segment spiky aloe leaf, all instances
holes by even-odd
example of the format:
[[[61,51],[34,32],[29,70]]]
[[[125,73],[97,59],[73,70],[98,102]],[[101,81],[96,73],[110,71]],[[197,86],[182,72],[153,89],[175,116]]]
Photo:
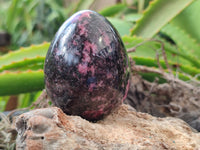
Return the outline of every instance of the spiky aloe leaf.
[[[185,65],[177,63],[174,63],[170,61],[167,62],[170,64],[172,70],[176,71],[178,67],[178,71],[181,72],[185,72],[183,73],[187,74],[191,76],[194,76],[200,74],[200,70],[194,67],[188,66],[190,65]],[[133,56],[132,55],[132,59],[135,61],[136,65],[141,65],[150,67],[154,67],[158,68],[158,64],[156,59],[143,57]],[[160,60],[160,65],[164,68],[162,69],[167,69],[165,62],[162,60]],[[200,80],[200,76],[198,79]]]
[[[99,12],[101,15],[108,17],[108,16],[112,16],[125,9],[126,7],[126,5],[124,4],[118,4],[111,6],[104,9]]]
[[[35,65],[44,61],[48,48],[50,44],[51,43],[42,43],[44,44],[29,46],[31,47],[22,48],[18,50],[14,51],[2,56],[0,56],[0,72],[4,70],[18,69],[18,68],[27,66],[35,64]],[[41,69],[43,68],[39,68],[37,69]]]
[[[22,93],[35,91],[42,90],[44,87],[44,75],[43,70],[34,71],[28,70],[29,71],[20,72],[22,71],[14,72],[7,71],[0,73],[0,94],[1,96],[8,95],[12,95]]]
[[[38,56],[34,58],[23,58],[25,59],[20,61],[14,62],[14,60],[11,64],[3,65],[2,66],[0,69],[0,73],[1,72],[5,70],[22,70],[22,69],[24,70],[25,68],[30,69],[34,66],[35,69],[33,70],[43,69],[45,57]]]
[[[170,23],[166,25],[162,28],[161,32],[162,32],[167,35],[173,39],[180,49],[182,49],[182,52],[186,54],[192,56],[190,55],[195,56],[192,58],[196,58],[194,59],[199,60],[200,56],[200,44],[198,44],[196,40],[185,32],[180,28],[172,23]],[[198,67],[200,67],[199,65]]]
[[[122,37],[124,43],[127,49],[137,46],[139,44],[140,44],[142,45],[138,47],[135,53],[128,54],[131,56],[135,56],[146,57],[155,58],[157,49],[160,49],[160,43],[152,41],[153,40],[148,41],[149,40],[139,37],[135,36],[131,37],[130,36],[126,36]],[[200,61],[196,59],[195,58],[195,57],[186,53],[184,53],[168,42],[163,39],[156,37],[155,39],[160,41],[163,42],[165,51],[166,51],[167,56],[168,60],[172,61],[173,63],[177,63],[177,58],[178,56],[179,63],[185,64],[198,67],[200,66]],[[147,41],[147,42],[142,44],[141,43],[145,41]],[[161,58],[162,60],[162,57]]]
[[[34,71],[34,70],[38,70],[39,68],[43,68],[45,56],[47,52],[49,45],[49,43],[45,43],[38,46],[30,46],[32,47],[23,48],[15,52],[10,53],[5,55],[0,58],[0,64],[2,73],[0,73],[0,95],[19,94],[19,93],[30,92],[40,90],[44,88],[44,75],[42,70],[38,71]],[[152,46],[155,48],[160,48],[160,45],[155,42],[152,41],[147,45],[151,47],[142,47],[138,53],[143,54],[140,56],[139,54],[138,56],[134,54],[135,55],[131,54],[128,55],[134,58],[135,58],[136,63],[140,65],[149,65],[152,67],[157,67],[153,54],[151,58],[147,58],[145,57],[150,56],[149,53]],[[144,41],[145,39],[140,38],[136,37],[126,37],[128,36],[122,38],[127,48],[133,47],[134,46]],[[193,76],[200,72],[199,71],[199,70],[195,68],[189,67],[182,65],[178,64],[176,65],[180,65],[181,70],[186,73]],[[176,52],[176,49],[174,49],[169,46],[169,51],[171,55],[173,51]],[[160,60],[161,65],[165,68],[164,61]],[[169,62],[172,66],[177,63],[173,62]],[[158,74],[153,76],[147,76],[154,78],[155,76],[159,76]],[[184,79],[189,77],[183,75],[179,75],[184,77]],[[32,70],[27,71],[28,68],[31,68]],[[21,70],[17,72],[16,71],[16,70]],[[10,71],[5,71],[5,70],[9,70]],[[142,75],[145,76],[145,74]]]
[[[185,9],[176,17],[172,20],[172,23],[179,27],[182,31],[183,30],[189,35],[195,39],[196,39],[199,44],[200,42],[200,29],[199,31],[200,23],[200,19],[196,19],[199,18],[200,18],[199,7],[200,9],[200,0],[196,0],[189,6]]]
[[[197,67],[198,69],[200,65],[200,60],[196,59],[195,60],[195,56],[182,52],[182,50],[178,47],[176,47],[168,42],[164,39],[157,36],[156,39],[160,40],[160,41],[164,42],[165,48],[165,50],[172,54],[172,55],[176,55],[179,56],[179,63],[185,64]]]
[[[178,14],[186,7],[194,1],[195,0],[155,0],[151,2],[146,11],[144,12],[143,16],[136,24],[131,34],[134,35],[140,36],[146,38],[150,38],[154,35],[168,22]]]

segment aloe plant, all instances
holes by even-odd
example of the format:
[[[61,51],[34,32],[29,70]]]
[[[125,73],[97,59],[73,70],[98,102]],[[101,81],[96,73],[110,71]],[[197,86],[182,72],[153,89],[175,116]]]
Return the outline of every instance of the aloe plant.
[[[5,89],[0,91],[0,96],[7,95],[16,94],[41,90],[44,88],[44,81],[43,69],[45,57],[46,54],[50,43],[44,43],[40,45],[35,45],[30,47],[24,48],[22,48],[16,51],[12,52],[9,53],[1,57],[0,58],[0,89]],[[146,57],[142,56],[143,52],[141,56],[139,52],[136,57],[132,54],[128,55],[133,58],[137,65],[143,65],[151,67],[158,67],[158,65],[154,57]],[[170,62],[168,63],[172,66],[176,66],[180,65],[179,68],[180,66],[181,71],[189,75],[194,76],[200,73],[200,72],[197,68],[186,65],[177,64],[176,62]],[[143,39],[134,37],[134,38],[124,36],[123,40],[127,49],[130,45],[127,41],[132,42],[130,43],[136,45],[140,43],[141,43]],[[184,75],[180,73],[183,80],[189,80],[188,76]],[[155,50],[150,47],[149,49],[145,48],[145,49],[140,48],[139,51],[145,50],[149,50],[153,51]],[[162,59],[160,63],[166,70],[166,65]],[[149,43],[158,48],[159,48],[159,45],[152,41],[153,42]],[[176,71],[176,67],[172,68]],[[156,76],[154,75],[151,77],[153,78]]]
[[[196,32],[191,29],[189,25],[185,26],[182,25],[185,17],[194,24],[197,22],[198,25],[190,25],[196,30],[198,29],[199,21],[191,17],[194,11],[196,17],[200,17],[200,15],[197,10],[198,6],[200,6],[200,0],[176,0],[178,1],[170,0],[166,1],[160,0],[155,0],[151,2],[142,14],[141,11],[144,8],[141,3],[140,10],[136,11],[129,8],[131,8],[127,3],[117,4],[100,11],[101,14],[107,16],[111,23],[116,27],[120,34],[127,49],[131,48],[135,48],[136,52],[127,53],[135,61],[136,65],[141,65],[153,68],[159,68],[160,64],[165,72],[169,71],[166,65],[165,61],[162,57],[162,49],[163,47],[167,57],[168,63],[172,69],[172,73],[178,75],[180,79],[185,81],[190,80],[200,73],[200,63],[199,59],[200,55],[200,36],[199,31]],[[33,45],[29,47],[21,48],[13,52],[8,53],[0,57],[0,96],[10,95],[42,90],[44,87],[44,80],[43,69],[45,57],[47,51],[50,44],[48,42],[38,45]],[[159,74],[153,73],[148,73],[140,72],[141,76],[150,81],[153,81],[155,77],[159,77],[161,82],[166,82]],[[92,1],[88,1],[83,5],[79,4],[76,8],[78,10],[91,6]],[[160,55],[158,64],[156,56]],[[162,37],[160,33],[161,33],[169,38]],[[171,43],[168,38],[172,39],[174,43]],[[199,76],[196,80],[200,80]]]
[[[133,35],[141,36],[146,38],[150,38],[158,32],[159,32],[160,29],[173,18],[181,11],[191,3],[194,1],[192,0],[176,0],[178,1],[170,0],[165,1],[159,0],[156,0],[152,1],[148,8],[145,10],[143,15],[141,19],[139,20],[134,28],[131,33]]]

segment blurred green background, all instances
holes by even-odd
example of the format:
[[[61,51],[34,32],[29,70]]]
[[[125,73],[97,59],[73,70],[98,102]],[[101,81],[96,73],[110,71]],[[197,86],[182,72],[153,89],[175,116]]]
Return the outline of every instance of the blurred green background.
[[[76,12],[80,10],[86,9],[90,9],[99,12],[106,7],[112,6],[117,3],[121,3],[123,1],[108,0],[110,1],[96,0],[39,0],[0,0],[0,31],[2,32],[6,32],[10,33],[12,38],[11,42],[10,49],[16,49],[22,46],[28,46],[32,44],[39,44],[45,41],[51,41],[52,37],[53,37],[57,30],[66,19]],[[122,3],[129,3],[126,5],[130,5],[130,9],[126,11],[136,12],[137,10],[136,5],[137,7],[137,1],[128,1]],[[119,5],[118,9],[124,7]],[[134,16],[137,18],[139,16]],[[139,8],[142,9],[144,8]]]

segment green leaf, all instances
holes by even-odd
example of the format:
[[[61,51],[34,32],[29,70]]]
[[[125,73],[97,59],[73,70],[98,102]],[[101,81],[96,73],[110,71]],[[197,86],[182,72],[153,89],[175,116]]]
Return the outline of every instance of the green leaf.
[[[94,1],[95,0],[79,0],[79,1],[74,11],[75,12],[80,11],[78,10],[82,10],[89,9],[89,8],[92,4]]]
[[[182,52],[187,54],[188,55],[192,55],[197,60],[199,60],[200,56],[200,46],[195,39],[194,39],[189,35],[182,30],[177,26],[172,24],[173,23],[168,23],[170,24],[165,25],[163,29],[162,27],[161,33],[162,32],[172,38],[176,44],[177,44],[180,49],[182,49]]]
[[[2,73],[0,73],[0,96],[11,95],[13,95],[21,93],[36,91],[41,90],[44,88],[44,75],[43,70],[34,71],[28,70],[29,71],[21,72],[12,72],[6,71]]]
[[[114,26],[117,30],[121,36],[128,35],[129,35],[131,27],[132,27],[132,23],[125,21],[121,19],[108,17],[107,18]]]
[[[13,19],[17,13],[16,13],[19,1],[17,0],[12,0],[11,5],[9,7],[8,12],[7,16],[8,15],[6,19],[8,20],[6,20],[7,30],[11,32],[15,29],[14,28],[13,26],[15,26],[15,24],[13,24]]]
[[[142,13],[142,12],[144,9],[145,4],[145,0],[138,0],[138,13]]]
[[[113,16],[120,12],[126,8],[126,5],[124,4],[118,4],[111,6],[100,11],[99,13],[104,16],[108,17],[109,16]]]
[[[130,14],[128,14],[124,16],[125,20],[131,22],[135,22],[139,20],[142,16],[142,14],[134,13]]]
[[[144,13],[142,18],[138,21],[131,34],[134,35],[141,36],[145,38],[150,38],[154,36],[163,26],[178,14],[186,7],[192,2],[195,0],[154,0],[149,6]]]
[[[23,62],[25,66],[27,60],[28,61],[29,59],[33,59],[40,60],[39,56],[40,57],[45,57],[49,46],[51,44],[49,43],[45,43],[38,45],[34,45],[26,48],[22,48],[19,50],[13,51],[5,55],[1,56],[0,57],[0,70],[3,70],[4,67],[9,66],[11,65],[11,69],[13,64],[14,65],[16,64],[14,63],[19,63],[21,67],[22,65],[23,67]],[[20,64],[21,62],[22,64]]]
[[[10,97],[11,96],[2,96],[4,97],[0,97],[0,112],[4,111],[6,105]]]
[[[0,72],[7,70],[14,71],[19,70],[17,71],[27,70],[29,69],[34,70],[43,69],[45,58],[45,57],[38,56],[34,58],[26,58],[20,61],[14,62],[13,62],[10,64],[4,65],[0,68]]]
[[[30,104],[29,104],[31,97],[30,99],[30,94],[28,93],[24,94],[20,94],[18,97],[18,107],[20,108],[24,108],[30,106]]]
[[[164,39],[160,38],[161,37],[156,36],[156,40],[157,39],[163,42],[164,42],[164,46],[165,50],[166,51],[170,53],[172,54],[170,55],[176,55],[178,57],[179,63],[185,64],[197,67],[199,68],[200,64],[200,61],[196,59],[195,58],[194,56],[190,55],[189,55],[186,53],[182,52],[182,50],[174,45],[171,44]],[[176,59],[177,61],[177,58]]]
[[[132,57],[133,56],[145,57],[152,58],[156,58],[156,54],[161,52],[160,47],[161,49],[161,43],[154,41],[153,40],[149,41],[140,37],[133,36],[133,37],[124,36],[123,38],[122,38],[125,45],[127,49],[131,48],[136,47],[136,51],[133,53],[128,54]],[[171,51],[166,51],[167,57],[168,55],[168,60],[170,60],[174,62],[176,62],[176,60],[172,54]],[[173,47],[167,47],[173,50],[177,52],[177,51],[178,50]],[[161,56],[160,59],[163,59]],[[164,49],[167,50],[169,49]],[[139,45],[141,46],[138,46]]]
[[[169,65],[170,65],[172,70],[176,71],[178,66],[179,70],[179,72],[184,72],[186,74],[190,75],[194,77],[196,75],[200,74],[200,69],[194,68],[196,67],[191,67],[191,66],[178,63],[173,63],[175,62],[168,61]],[[150,67],[154,67],[158,68],[158,64],[156,59],[144,57],[132,56],[131,58],[135,61],[136,65],[141,65]],[[166,65],[164,61],[165,60],[161,60],[159,61],[161,66],[165,69],[167,69]],[[198,79],[200,80],[200,76]]]
[[[138,45],[141,45],[137,47],[136,52],[128,54],[131,56],[137,56],[144,57],[155,58],[156,56],[156,50],[159,54],[160,45],[161,44],[155,41],[148,41],[148,39],[144,39],[140,37],[134,36],[133,37],[127,36],[123,36],[122,39],[127,49],[132,48]],[[160,38],[156,37],[159,41],[163,42],[165,51],[168,59],[169,60],[175,63],[180,63],[184,64],[191,65],[198,67],[200,66],[200,61],[194,58],[196,57],[189,55],[186,53],[184,53],[178,49],[174,46],[164,40]],[[162,57],[159,59],[163,59]],[[144,44],[141,44],[142,43]]]
[[[172,20],[173,25],[174,24],[183,30],[187,33],[192,37],[198,41],[199,44],[200,42],[200,29],[199,31],[200,23],[200,14],[199,10],[200,6],[200,0],[196,0],[189,6],[185,9],[176,17]]]

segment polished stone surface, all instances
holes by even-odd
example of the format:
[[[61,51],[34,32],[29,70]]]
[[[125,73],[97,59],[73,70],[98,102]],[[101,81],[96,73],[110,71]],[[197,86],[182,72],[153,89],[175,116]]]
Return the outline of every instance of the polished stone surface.
[[[45,83],[47,92],[54,104],[62,109],[66,113],[72,115],[78,115],[88,120],[94,121],[102,118],[111,112],[111,110],[121,104],[127,95],[129,84],[129,74],[128,59],[125,48],[116,29],[112,26],[108,20],[94,11],[85,10],[77,13],[70,17],[60,28],[51,44],[46,57],[44,70],[45,74]]]

